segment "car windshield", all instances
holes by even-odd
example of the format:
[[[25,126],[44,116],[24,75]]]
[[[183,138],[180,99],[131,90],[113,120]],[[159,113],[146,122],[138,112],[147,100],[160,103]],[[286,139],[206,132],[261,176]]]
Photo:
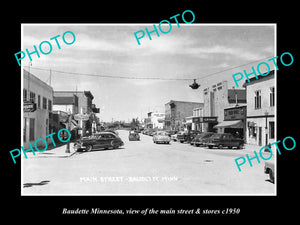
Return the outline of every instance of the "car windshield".
[[[213,138],[219,138],[223,135],[221,134],[214,134],[210,137]]]
[[[215,134],[213,133],[204,133],[203,138],[206,138],[211,136]]]
[[[157,135],[163,135],[161,136],[167,135],[166,132],[162,131],[157,132]]]

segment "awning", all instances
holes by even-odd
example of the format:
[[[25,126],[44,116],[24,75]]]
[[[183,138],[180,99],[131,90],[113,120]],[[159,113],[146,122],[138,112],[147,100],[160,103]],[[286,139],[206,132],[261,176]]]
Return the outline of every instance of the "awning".
[[[241,120],[233,120],[231,121],[224,121],[214,126],[214,128],[243,128],[243,124]]]

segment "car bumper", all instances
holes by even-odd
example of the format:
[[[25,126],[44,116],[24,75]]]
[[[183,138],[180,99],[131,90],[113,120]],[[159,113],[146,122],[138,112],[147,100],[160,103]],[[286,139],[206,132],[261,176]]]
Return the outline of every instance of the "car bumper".
[[[157,140],[155,141],[157,142],[170,142],[170,139],[159,139]]]

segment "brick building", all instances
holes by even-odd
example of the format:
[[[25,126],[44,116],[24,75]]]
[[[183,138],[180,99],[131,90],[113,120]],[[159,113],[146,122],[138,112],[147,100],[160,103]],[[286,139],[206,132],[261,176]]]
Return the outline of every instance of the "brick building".
[[[197,108],[200,108],[204,106],[203,103],[195,102],[181,101],[177,101],[171,100],[171,101],[165,104],[165,129],[170,130],[181,130],[185,128],[186,120],[187,117],[189,117],[193,116],[193,110]]]

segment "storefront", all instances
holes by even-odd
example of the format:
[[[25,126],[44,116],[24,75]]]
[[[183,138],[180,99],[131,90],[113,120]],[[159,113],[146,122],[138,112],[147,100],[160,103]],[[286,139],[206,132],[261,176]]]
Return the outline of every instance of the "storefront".
[[[236,107],[224,109],[224,121],[214,127],[218,129],[218,133],[230,133],[236,136],[241,138],[245,138],[247,136],[245,135],[246,129],[246,106],[238,106]]]
[[[215,131],[214,126],[218,123],[217,121],[217,117],[194,117],[192,118],[193,126],[194,128],[195,126],[195,130],[198,130],[202,132],[213,132]]]

